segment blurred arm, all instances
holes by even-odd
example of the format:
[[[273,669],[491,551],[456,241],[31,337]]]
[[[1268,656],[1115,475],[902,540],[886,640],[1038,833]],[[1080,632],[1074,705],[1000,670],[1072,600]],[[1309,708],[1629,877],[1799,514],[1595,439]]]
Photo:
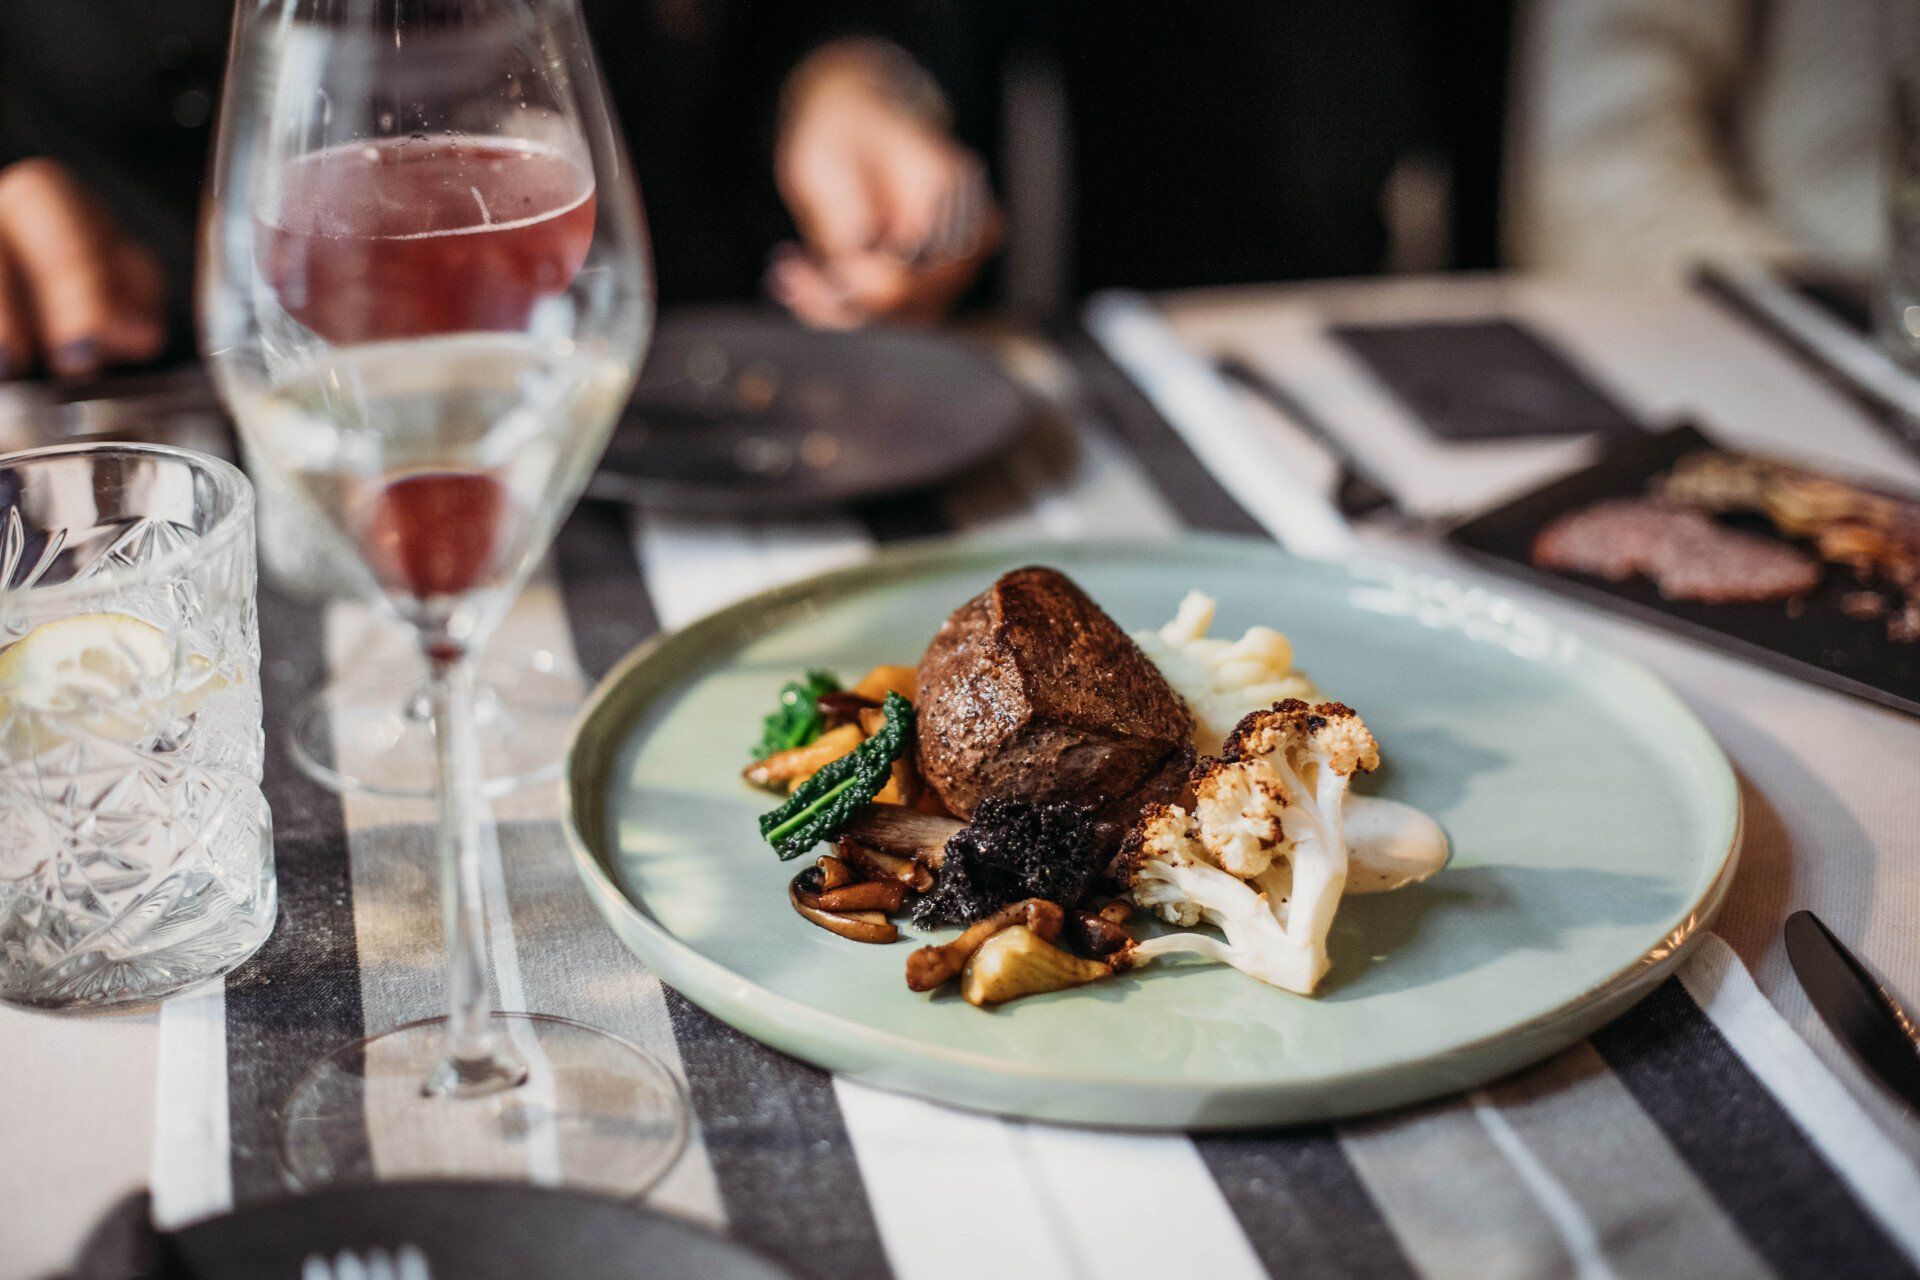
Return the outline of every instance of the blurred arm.
[[[1795,251],[1790,237],[1766,220],[1748,194],[1738,169],[1730,120],[1755,35],[1757,0],[1537,0],[1523,41],[1514,113],[1509,256],[1522,267],[1620,280],[1680,280],[1702,259],[1788,259]]]

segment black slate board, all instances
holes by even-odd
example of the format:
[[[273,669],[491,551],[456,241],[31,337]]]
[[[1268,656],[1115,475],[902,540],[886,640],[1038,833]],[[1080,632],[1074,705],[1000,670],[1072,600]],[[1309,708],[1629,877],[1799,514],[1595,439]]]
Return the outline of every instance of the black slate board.
[[[248,1206],[169,1233],[152,1231],[146,1195],[130,1197],[117,1206],[90,1236],[68,1280],[296,1280],[317,1274],[352,1275],[378,1254],[403,1280],[425,1274],[437,1280],[521,1280],[541,1276],[595,1280],[792,1280],[791,1273],[720,1234],[625,1201],[575,1191],[501,1182],[394,1181],[367,1185],[345,1185]]]
[[[1821,584],[1795,616],[1786,603],[1722,605],[1664,599],[1649,581],[1637,577],[1620,583],[1536,569],[1529,556],[1537,533],[1561,515],[1606,498],[1637,496],[1687,452],[1720,447],[1691,424],[1658,433],[1618,440],[1596,463],[1459,526],[1448,535],[1451,542],[1497,568],[1715,646],[1772,669],[1913,714],[1920,714],[1920,644],[1896,643],[1887,637],[1883,621],[1849,618],[1839,607],[1840,596],[1862,587],[1850,570],[1828,565]]]

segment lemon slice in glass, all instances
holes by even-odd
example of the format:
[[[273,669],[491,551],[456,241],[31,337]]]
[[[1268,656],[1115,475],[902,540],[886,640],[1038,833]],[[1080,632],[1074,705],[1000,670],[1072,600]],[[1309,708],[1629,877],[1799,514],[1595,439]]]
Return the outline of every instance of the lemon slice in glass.
[[[0,652],[0,751],[13,758],[45,752],[79,734],[133,743],[150,733],[157,713],[191,714],[217,682],[205,677],[210,662],[196,655],[189,658],[179,680],[168,679],[174,660],[171,646],[162,630],[138,616],[100,611],[40,624]]]

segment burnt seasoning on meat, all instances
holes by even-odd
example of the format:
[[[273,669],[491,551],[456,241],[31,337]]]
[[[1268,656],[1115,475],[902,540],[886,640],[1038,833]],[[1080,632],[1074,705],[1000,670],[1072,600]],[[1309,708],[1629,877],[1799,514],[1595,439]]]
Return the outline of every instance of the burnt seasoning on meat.
[[[1074,583],[1054,568],[1028,567],[1008,573],[953,614],[934,637],[918,667],[918,757],[921,773],[951,811],[965,818],[988,796],[1074,804],[1099,809],[1134,792],[1190,741],[1194,724],[1184,704],[1133,640]]]

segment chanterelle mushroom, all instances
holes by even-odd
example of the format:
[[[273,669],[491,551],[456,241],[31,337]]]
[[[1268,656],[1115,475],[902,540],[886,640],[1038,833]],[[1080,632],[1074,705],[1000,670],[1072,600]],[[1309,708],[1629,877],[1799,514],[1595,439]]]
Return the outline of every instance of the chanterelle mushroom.
[[[1053,945],[1022,924],[1000,931],[983,943],[966,966],[962,983],[963,998],[977,1007],[1085,984],[1110,975],[1112,968],[1108,963],[1078,957]]]
[[[995,934],[1017,925],[1026,927],[1037,936],[1049,940],[1057,936],[1064,922],[1064,912],[1056,903],[1036,898],[1013,903],[970,926],[957,937],[946,944],[921,947],[907,958],[907,984],[911,990],[919,992],[932,991],[959,975],[973,954]]]

